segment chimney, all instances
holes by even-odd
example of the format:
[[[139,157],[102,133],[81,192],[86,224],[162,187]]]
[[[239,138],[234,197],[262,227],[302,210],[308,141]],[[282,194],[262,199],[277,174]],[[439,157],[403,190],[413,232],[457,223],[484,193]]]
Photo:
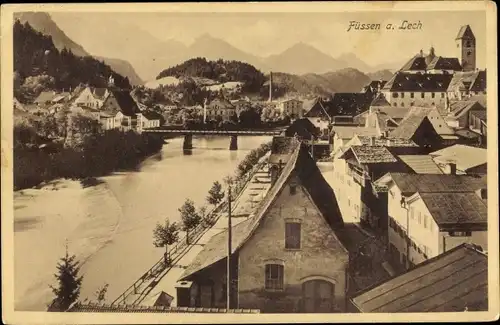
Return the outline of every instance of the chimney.
[[[456,163],[454,162],[448,162],[448,171],[450,175],[456,175],[457,169]]]
[[[421,48],[420,53],[420,57],[424,57],[423,51]]]
[[[272,70],[270,73],[269,91],[269,102],[273,101],[272,100]]]
[[[482,188],[477,190],[476,189],[476,193],[480,199],[485,200],[487,200],[487,188]]]

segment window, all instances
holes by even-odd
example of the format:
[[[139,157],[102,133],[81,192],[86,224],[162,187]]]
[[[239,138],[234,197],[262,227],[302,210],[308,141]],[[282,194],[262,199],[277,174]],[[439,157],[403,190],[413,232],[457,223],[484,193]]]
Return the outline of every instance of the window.
[[[393,98],[397,98],[398,97],[398,93],[393,93],[392,96]]]
[[[404,98],[404,93],[402,91],[401,95],[401,98]]]
[[[421,94],[421,98],[424,98],[425,97],[425,93],[422,92]]]
[[[350,208],[351,203],[350,205],[350,199],[348,199],[348,205]]]
[[[431,94],[431,98],[435,98],[435,94],[433,91]]]
[[[291,195],[295,195],[296,193],[296,184],[290,184],[290,193]]]
[[[403,101],[402,103],[401,101],[401,107],[404,107],[405,106]]]
[[[396,107],[397,105],[397,103],[393,103],[393,106]]]
[[[418,218],[418,223],[421,224],[422,222],[422,217],[421,213],[419,213]]]
[[[290,249],[300,249],[301,239],[301,224],[296,222],[292,223],[293,222],[289,222],[285,224],[285,248]]]
[[[428,220],[427,222],[428,218],[427,220],[427,215],[424,215],[424,228],[427,228],[427,224]]]
[[[444,98],[444,93],[441,93],[441,98]]]
[[[414,106],[414,102],[412,102],[411,101],[410,106]]]
[[[284,269],[283,265],[275,264],[266,264],[265,269],[265,287],[266,289],[277,290],[283,290],[284,281],[283,277]]]
[[[414,93],[412,93],[414,92],[410,93],[410,97],[413,98],[414,98]]]

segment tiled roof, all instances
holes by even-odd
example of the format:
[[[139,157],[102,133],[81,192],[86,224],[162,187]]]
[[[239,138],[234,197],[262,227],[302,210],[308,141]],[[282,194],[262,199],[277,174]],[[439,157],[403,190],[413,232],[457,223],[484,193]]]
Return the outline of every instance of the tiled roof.
[[[455,130],[456,137],[457,136],[461,138],[468,139],[470,139],[471,140],[479,138],[481,135],[475,132],[474,132],[467,128],[461,128],[463,129],[459,129]]]
[[[473,33],[469,25],[463,25],[465,26],[461,26],[461,27],[456,38],[457,41],[457,39],[466,38],[475,38]]]
[[[487,83],[486,79],[487,77],[485,69],[480,71],[478,71],[477,76],[470,88],[471,91],[485,91],[487,87]]]
[[[466,171],[471,168],[482,165],[487,163],[487,150],[482,148],[475,147],[458,144],[452,146],[430,153],[429,155],[436,158],[436,160],[440,162],[453,161],[457,164],[457,167],[461,170]]]
[[[353,146],[350,148],[356,157],[358,162],[363,164],[378,163],[394,163],[398,161],[390,151],[386,147],[382,146]]]
[[[487,112],[486,110],[483,110],[479,111],[474,111],[470,112],[470,114],[476,117],[481,120],[486,122],[487,120]]]
[[[373,111],[377,111],[381,113],[385,114],[390,117],[397,122],[401,120],[407,115],[410,110],[410,107],[404,107],[382,106],[378,106],[376,107],[372,107],[371,110]],[[364,119],[369,114],[370,110],[368,110],[356,116],[355,115],[355,119]]]
[[[417,174],[441,174],[443,173],[433,160],[432,156],[426,155],[400,155],[397,157],[401,160]]]
[[[442,230],[447,230],[456,225],[477,224],[487,225],[488,211],[486,201],[481,199],[477,194],[473,192],[467,193],[419,193],[420,197],[423,201],[433,218]]]
[[[417,192],[421,193],[462,193],[473,192],[486,186],[487,176],[463,175],[437,174],[418,174],[396,173],[390,173],[392,180],[398,187],[402,193],[408,194],[412,194]]]
[[[417,130],[423,122],[428,117],[424,116],[414,114],[416,115],[411,115],[407,117],[402,121],[400,123],[397,128],[390,132],[389,136],[398,138],[411,139],[414,135]]]
[[[130,305],[118,305],[96,304],[89,303],[85,304],[78,303],[70,308],[69,312],[84,312],[88,313],[99,312],[128,313],[227,313],[228,311],[223,308],[178,307],[152,306]],[[260,313],[260,310],[256,309],[230,309],[229,313],[245,313],[243,314],[252,313]]]
[[[232,253],[236,252],[252,235],[293,172],[298,176],[302,185],[308,192],[311,198],[314,202],[332,228],[343,224],[339,208],[333,191],[326,181],[323,177],[315,162],[309,153],[306,146],[300,145],[293,153],[291,157],[284,167],[280,175],[265,197],[261,202],[256,212],[246,220],[232,227]],[[191,275],[227,257],[227,252],[226,247],[228,232],[225,230],[220,233],[212,237],[195,259],[186,269],[179,280],[188,280]]]
[[[439,56],[433,59],[427,66],[427,70],[446,70],[461,71],[462,69],[458,59],[456,58],[447,58]]]
[[[468,98],[469,101],[476,101],[482,105],[483,107],[487,108],[487,98],[486,94],[478,94],[480,95],[475,95]]]
[[[457,118],[467,113],[472,109],[479,110],[485,110],[485,109],[481,104],[476,101],[457,101],[455,102],[450,102],[450,107],[451,111],[448,115],[448,117],[453,118]]]
[[[360,126],[337,126],[333,125],[331,133],[334,134],[338,135],[339,138],[344,139],[351,139],[355,136],[353,135],[368,136],[378,136],[380,135],[377,129],[376,128]]]
[[[419,264],[405,273],[398,275],[393,278],[377,284],[356,294],[351,300],[358,309],[364,313],[429,312],[461,312],[465,310],[474,311],[488,311],[488,276],[487,267],[488,261],[487,256],[466,243],[444,253]]]
[[[374,144],[375,146],[398,147],[418,147],[418,146],[414,141],[410,139],[396,138],[384,138],[378,137],[374,139]],[[371,137],[367,136],[357,136],[357,137],[360,141],[362,145],[369,146],[372,140]]]
[[[383,90],[390,91],[401,91],[406,92],[410,91],[425,92],[445,92],[449,85],[453,75],[449,74],[427,74],[411,73],[397,72],[384,86]]]

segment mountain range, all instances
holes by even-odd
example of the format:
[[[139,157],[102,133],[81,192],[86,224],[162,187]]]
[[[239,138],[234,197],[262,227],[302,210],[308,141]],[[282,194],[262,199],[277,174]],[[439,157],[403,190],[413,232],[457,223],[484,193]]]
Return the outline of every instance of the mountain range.
[[[14,18],[19,19],[21,23],[27,22],[36,30],[46,35],[50,35],[55,46],[59,50],[66,48],[72,51],[72,53],[78,56],[87,56],[91,55],[79,44],[75,42],[64,33],[52,19],[49,14],[42,12],[23,12],[15,14]],[[130,63],[125,60],[103,57],[93,56],[97,59],[103,61],[108,65],[116,72],[124,76],[128,77],[131,84],[136,85],[142,84],[143,80],[139,77]]]
[[[127,29],[134,28],[134,40],[132,46],[129,38],[109,33],[103,33],[92,39],[94,47],[106,49],[107,53],[90,54],[109,65],[115,71],[129,78],[130,82],[135,85],[143,84],[145,80],[155,80],[161,71],[195,57],[204,57],[210,60],[224,59],[246,62],[266,73],[270,71],[282,73],[287,76],[298,75],[293,79],[301,83],[310,83],[312,88],[327,90],[331,92],[358,90],[361,81],[368,81],[372,79],[387,79],[393,73],[389,70],[395,70],[406,62],[398,62],[393,65],[388,65],[372,67],[351,53],[345,53],[336,59],[312,46],[301,42],[294,45],[279,54],[261,57],[248,53],[237,48],[225,41],[207,34],[200,35],[190,46],[174,40],[159,40],[148,32],[117,21],[118,26],[123,35],[127,35]],[[80,44],[76,43],[61,30],[48,13],[40,12],[27,12],[16,15],[23,22],[27,22],[38,31],[51,36],[55,45],[58,49],[67,48],[77,55],[84,56],[89,54]],[[355,79],[350,86],[351,81],[344,79],[347,72],[348,77]]]

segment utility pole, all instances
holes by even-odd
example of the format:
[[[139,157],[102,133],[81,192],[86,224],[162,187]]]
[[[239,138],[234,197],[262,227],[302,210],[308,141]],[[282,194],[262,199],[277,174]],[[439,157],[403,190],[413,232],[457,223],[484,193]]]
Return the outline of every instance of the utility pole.
[[[227,310],[231,309],[231,295],[232,285],[231,262],[232,240],[232,239],[231,210],[231,183],[228,183],[228,241],[227,246],[228,244],[227,261],[227,286],[226,284],[227,290]]]

